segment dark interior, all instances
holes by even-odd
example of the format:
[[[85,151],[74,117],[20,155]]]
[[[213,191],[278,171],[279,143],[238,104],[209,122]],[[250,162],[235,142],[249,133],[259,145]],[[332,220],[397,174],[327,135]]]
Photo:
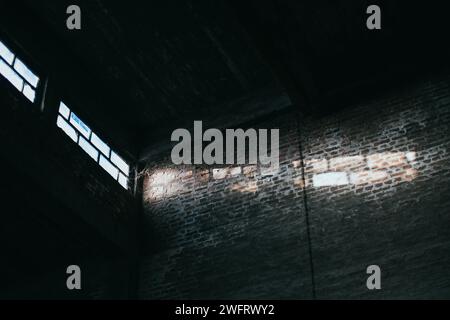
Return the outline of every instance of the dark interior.
[[[298,287],[277,287],[277,279],[297,268],[296,264],[259,255],[245,258],[235,249],[252,250],[252,241],[260,240],[277,253],[285,247],[310,242],[305,231],[301,237],[282,240],[258,236],[229,241],[232,245],[217,246],[214,251],[190,251],[181,244],[171,243],[172,228],[183,228],[185,222],[159,221],[145,218],[151,211],[157,218],[162,211],[145,203],[146,188],[141,173],[166,158],[171,146],[170,135],[175,128],[192,128],[193,120],[202,120],[205,126],[213,128],[251,127],[282,117],[300,119],[300,134],[319,136],[326,131],[328,118],[351,119],[354,111],[367,114],[353,119],[365,119],[368,127],[377,121],[377,104],[368,103],[381,97],[389,102],[380,107],[380,114],[394,114],[399,93],[420,96],[411,103],[437,104],[443,113],[429,111],[443,139],[417,131],[418,143],[446,150],[450,125],[446,86],[435,85],[424,98],[416,83],[449,83],[448,6],[440,3],[388,1],[376,1],[382,9],[382,30],[369,31],[366,27],[366,9],[372,1],[341,1],[247,0],[187,1],[18,0],[0,2],[0,39],[39,75],[46,88],[39,87],[36,101],[33,105],[0,76],[0,113],[2,117],[0,167],[4,169],[1,196],[2,204],[0,230],[1,273],[0,298],[14,299],[263,298],[323,298],[368,297],[357,290],[322,289],[320,279],[334,278],[316,263],[316,283]],[[420,276],[414,293],[407,293],[395,286],[383,292],[386,298],[424,297],[443,298],[450,296],[448,272],[450,237],[445,235],[449,200],[448,186],[449,158],[441,156],[438,172],[430,184],[416,185],[423,197],[414,212],[413,205],[403,209],[425,219],[431,237],[415,238],[420,244],[434,243],[433,232],[442,236],[432,253],[415,247],[435,276],[429,283]],[[129,188],[125,190],[97,165],[55,125],[59,104],[62,100],[131,165]],[[303,208],[303,201],[310,201],[312,237],[324,222],[313,214],[322,210],[313,193],[305,196],[300,192],[292,199],[280,200],[276,194],[266,195],[282,207]],[[377,225],[376,213],[388,212],[396,204],[411,200],[406,190],[373,206],[373,219],[363,223]],[[72,264],[80,265],[83,271],[83,290],[71,291],[66,288],[66,267]],[[82,30],[69,31],[66,27],[66,7],[78,4],[82,11]],[[222,203],[223,198],[213,193],[204,207],[202,199],[191,202],[199,224],[205,211],[214,217],[213,203]],[[197,258],[210,255],[212,261],[224,253],[230,264],[230,275],[225,276],[217,264],[196,265]],[[256,227],[269,209],[248,204],[243,207],[244,217],[249,211]],[[182,266],[158,278],[157,268],[171,268],[171,258],[162,254],[174,249]],[[247,279],[249,273],[256,277],[244,290],[231,279]],[[392,241],[393,252],[403,252],[412,244]],[[205,222],[204,230],[220,230],[226,222]],[[328,228],[337,234],[351,229],[340,228],[343,218]],[[344,197],[347,213],[361,206]],[[265,259],[273,265],[262,271],[255,266]],[[334,261],[325,251],[312,259]],[[374,233],[372,246],[377,247],[384,236]],[[186,233],[188,238],[201,240],[203,232]],[[303,156],[314,151],[303,140]],[[427,270],[426,263],[415,263],[412,257],[412,267]],[[371,105],[369,113],[358,109],[359,105]],[[415,223],[400,217],[392,223]],[[153,288],[144,294],[147,283],[158,283]],[[178,287],[177,280],[182,278],[191,280]],[[408,234],[412,237],[423,228],[418,227]],[[243,263],[235,268],[233,256]],[[440,219],[426,218],[433,211]],[[174,211],[183,214],[192,209],[185,208]],[[408,281],[399,274],[398,283]],[[225,202],[237,205],[233,197]],[[239,213],[232,207],[223,211]],[[407,106],[400,101],[398,111]],[[277,124],[284,131],[286,122]],[[436,161],[432,154],[426,161]],[[146,268],[147,258],[153,266]],[[291,175],[279,179],[295,179]],[[339,124],[345,128],[347,119]]]

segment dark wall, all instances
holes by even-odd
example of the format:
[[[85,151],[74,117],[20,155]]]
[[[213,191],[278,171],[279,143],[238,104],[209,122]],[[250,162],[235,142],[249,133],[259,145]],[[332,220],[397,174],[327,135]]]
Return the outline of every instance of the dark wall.
[[[420,83],[367,98],[359,104],[322,118],[298,118],[295,112],[253,125],[254,128],[280,128],[280,169],[275,171],[257,166],[214,167],[178,166],[171,164],[169,151],[149,160],[143,174],[143,193],[144,215],[142,235],[141,275],[139,293],[141,298],[314,298],[449,298],[449,251],[450,245],[448,207],[449,202],[450,80],[446,78]],[[366,287],[366,267],[375,264],[382,268],[382,291],[369,291]]]
[[[134,198],[93,161],[56,126],[56,115],[48,111],[41,113],[5,81],[1,78],[0,93],[1,116],[4,120],[0,129],[2,144],[0,152],[3,182],[1,188],[2,214],[2,239],[0,248],[3,254],[2,274],[9,275],[2,283],[2,296],[20,298],[85,298],[100,287],[109,287],[113,281],[122,283],[123,287],[104,291],[102,297],[128,297],[130,282],[119,279],[130,276],[131,266],[119,270],[117,278],[110,282],[101,280],[108,274],[135,255],[135,224],[136,206]],[[81,293],[68,292],[65,285],[67,265],[76,264],[82,268],[84,289]],[[91,272],[87,269],[102,271]]]
[[[101,91],[93,92],[89,84],[96,77],[87,80],[82,68],[56,43],[47,42],[52,34],[42,33],[42,41],[31,41],[32,34],[10,19],[2,19],[0,30],[1,40],[7,44],[39,74],[42,84],[48,80],[46,102],[41,105],[40,96],[33,105],[6,80],[0,75],[0,115],[3,121],[0,130],[2,145],[0,152],[3,182],[1,187],[2,217],[0,250],[2,254],[0,273],[5,276],[0,285],[2,298],[23,298],[32,299],[59,298],[126,298],[133,295],[135,285],[136,235],[136,224],[137,204],[132,191],[127,191],[114,180],[62,131],[56,124],[58,102],[66,98],[70,106],[111,144],[116,151],[122,154],[119,146],[127,143],[122,140],[117,144],[113,143],[115,135],[120,135],[121,131],[115,129],[120,123],[91,107],[97,103]],[[82,290],[78,292],[66,290],[66,267],[72,264],[80,265],[82,272]],[[65,63],[62,57],[66,57],[65,68],[59,67]],[[37,23],[36,32],[43,26]],[[107,132],[115,133],[108,137]],[[102,102],[107,105],[108,98]]]
[[[261,127],[282,126],[281,148],[283,155],[279,174],[272,176],[270,168],[264,171],[256,166],[216,167],[177,167],[170,164],[170,158],[157,162],[150,161],[144,180],[144,221],[143,240],[146,246],[141,263],[140,296],[144,298],[227,298],[231,299],[248,298],[310,298],[312,292],[304,207],[302,191],[291,182],[300,179],[299,173],[294,171],[291,159],[298,158],[298,145],[295,119],[285,116]]]
[[[385,94],[356,106],[352,109],[318,121],[305,121],[302,127],[305,156],[308,203],[310,211],[312,246],[317,296],[323,298],[450,298],[450,236],[448,231],[450,224],[449,210],[450,168],[450,82],[448,78],[408,86],[402,90]],[[340,186],[314,187],[314,177],[325,172],[344,172],[349,182]],[[379,265],[382,271],[382,291],[368,291],[365,287],[365,271],[368,265]]]

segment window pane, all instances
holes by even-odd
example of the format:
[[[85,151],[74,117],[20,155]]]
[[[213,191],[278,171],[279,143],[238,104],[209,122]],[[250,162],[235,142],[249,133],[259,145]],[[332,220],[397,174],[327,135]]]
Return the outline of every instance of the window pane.
[[[98,157],[99,153],[95,148],[95,147],[91,145],[88,141],[81,136],[80,137],[79,142],[79,146],[90,156],[97,162]]]
[[[23,94],[32,102],[34,102],[35,98],[35,90],[32,88],[27,84],[26,83],[23,90]]]
[[[14,60],[14,55],[0,40],[0,56],[7,62],[8,62],[11,66]]]
[[[36,88],[39,81],[39,78],[30,70],[28,68],[23,62],[16,58],[14,65],[14,69],[26,80],[34,87]]]
[[[59,114],[57,119],[58,127],[62,128],[72,139],[74,141],[92,158],[98,162],[100,166],[112,176],[124,189],[128,190],[129,178],[128,180],[129,170],[129,166],[122,158],[115,153],[111,151],[110,147],[102,140],[75,114],[61,101],[59,107]]]
[[[22,91],[23,85],[23,81],[17,73],[12,69],[2,60],[0,60],[0,73],[20,91]]]
[[[118,182],[126,189],[128,189],[128,178],[124,175],[121,173],[119,173],[119,175]]]
[[[126,176],[129,176],[129,167],[127,163],[114,152],[112,150],[111,155],[111,161],[124,173],[125,173]]]
[[[95,147],[96,146],[104,155],[106,155],[109,159],[110,149],[95,133],[92,133],[91,140],[91,141]]]
[[[105,169],[113,178],[117,180],[119,171],[111,162],[107,160],[104,156],[100,155],[100,159],[99,163],[101,167]]]
[[[91,132],[91,129],[85,124],[72,112],[70,116],[70,123],[81,133],[82,133],[88,140]]]
[[[62,116],[68,120],[69,120],[70,110],[63,102],[60,102],[59,111],[59,112]]]
[[[60,116],[58,116],[57,121],[57,126],[61,128],[74,142],[77,142],[78,138],[78,134],[77,134],[75,129]]]

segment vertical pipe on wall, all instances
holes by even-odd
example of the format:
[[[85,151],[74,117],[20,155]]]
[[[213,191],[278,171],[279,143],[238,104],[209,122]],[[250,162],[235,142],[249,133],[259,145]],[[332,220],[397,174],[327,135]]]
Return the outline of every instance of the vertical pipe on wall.
[[[297,126],[298,144],[300,160],[301,175],[302,179],[303,189],[303,196],[305,211],[305,218],[307,234],[308,247],[309,257],[309,261],[311,272],[311,277],[312,293],[313,299],[317,299],[316,298],[315,278],[312,248],[310,229],[309,209],[307,196],[306,185],[305,170],[303,150],[301,138],[302,138],[301,125],[301,113],[297,111]]]

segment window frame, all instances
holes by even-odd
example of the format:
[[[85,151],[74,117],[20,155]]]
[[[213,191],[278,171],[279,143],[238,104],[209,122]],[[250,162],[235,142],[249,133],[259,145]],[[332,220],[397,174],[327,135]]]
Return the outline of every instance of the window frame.
[[[14,56],[13,61],[10,65],[4,58],[0,56],[0,59],[4,61],[23,81],[22,90],[20,91],[7,79],[0,73],[0,79],[4,79],[8,84],[14,88],[16,93],[29,104],[40,107],[36,109],[41,112],[43,111],[43,105],[45,101],[45,95],[47,87],[48,75],[44,70],[44,69],[31,55],[28,51],[23,49],[17,42],[11,40],[7,34],[0,32],[0,41]],[[35,87],[23,76],[14,68],[16,60],[20,60],[39,80],[36,87]],[[34,101],[31,101],[24,93],[25,85],[29,85],[35,92]]]
[[[114,147],[112,143],[106,143],[107,139],[101,139],[108,135],[102,135],[102,131],[89,126],[90,130],[89,138],[82,135],[80,131],[69,122],[72,111],[81,121],[87,125],[82,119],[84,115],[79,113],[76,109],[70,108],[76,104],[70,104],[69,120],[59,114],[59,101],[65,101],[69,102],[75,100],[68,97],[74,95],[73,90],[69,87],[63,86],[54,79],[62,78],[58,70],[47,60],[43,58],[43,63],[38,63],[36,58],[18,42],[10,38],[7,33],[0,29],[0,40],[5,47],[13,54],[12,63],[10,63],[0,55],[0,59],[22,80],[22,90],[20,90],[4,76],[0,73],[0,88],[4,87],[12,95],[17,98],[27,111],[35,114],[39,113],[44,121],[53,126],[56,131],[63,131],[57,124],[58,117],[61,117],[74,131],[77,135],[77,140],[76,142],[64,133],[67,138],[73,142],[90,158],[94,160],[80,145],[80,136],[83,136],[88,142],[98,153],[96,162],[101,171],[105,171],[99,164],[101,154],[118,170],[116,182],[120,185],[120,189],[124,189],[133,194],[135,186],[135,161],[129,156],[123,157],[124,153]],[[36,87],[33,87],[32,83],[14,68],[17,59],[21,61],[39,80]],[[109,159],[114,152],[127,164],[129,171],[128,176],[115,164]],[[109,155],[105,155],[104,152],[90,140],[94,134],[109,147]],[[25,85],[29,85],[35,92],[34,101],[31,101],[24,93]],[[126,187],[120,180],[121,175],[126,176]],[[62,99],[61,92],[65,92],[69,94],[67,99]],[[83,86],[80,85],[76,90],[83,90]],[[102,173],[111,176],[108,172]],[[43,65],[47,65],[45,70]],[[53,116],[56,112],[56,118]]]
[[[66,137],[77,145],[88,157],[96,162],[98,167],[105,173],[112,178],[124,189],[131,192],[133,188],[133,183],[132,170],[133,166],[132,162],[128,159],[122,156],[122,154],[117,152],[117,149],[113,148],[110,143],[107,143],[98,133],[98,131],[92,129],[92,127],[82,120],[78,113],[68,106],[64,99],[58,99],[59,103],[56,109],[56,126],[64,132]],[[97,156],[95,160],[80,144],[80,139],[85,139],[89,144],[93,148],[97,151]],[[73,137],[58,125],[58,119],[60,118],[76,133],[77,137],[76,142]],[[80,125],[80,127],[86,126],[89,130],[89,134],[88,137],[69,120],[73,119],[72,114],[84,125]],[[107,157],[100,148],[96,146],[92,140],[94,136],[103,142],[109,149],[109,154]],[[102,165],[99,163],[104,159],[117,170],[117,174],[115,177]],[[121,159],[125,163],[128,168],[128,174],[112,160],[113,155],[115,155]],[[63,105],[67,108],[66,113],[68,111],[67,117],[60,111]],[[123,175],[126,179],[126,185],[122,184],[121,179]]]

